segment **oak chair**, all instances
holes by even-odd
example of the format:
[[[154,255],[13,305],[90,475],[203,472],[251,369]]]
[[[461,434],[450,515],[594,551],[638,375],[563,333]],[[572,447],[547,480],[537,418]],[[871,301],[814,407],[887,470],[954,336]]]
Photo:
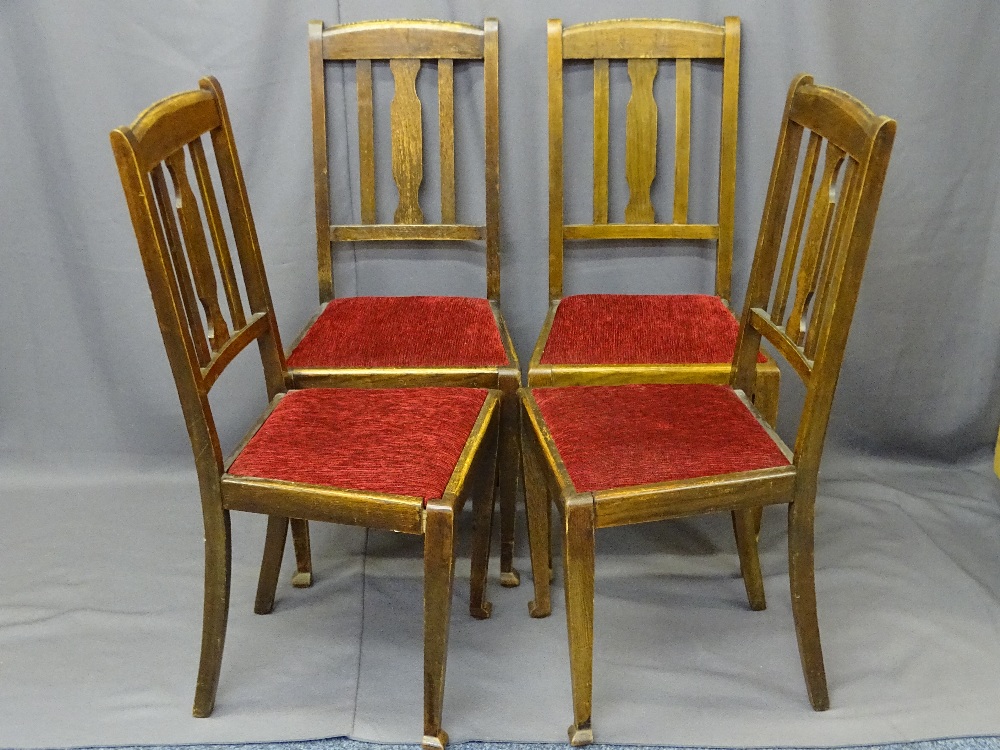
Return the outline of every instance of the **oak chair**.
[[[199,89],[170,96],[147,109],[130,125],[111,132],[111,141],[194,454],[201,494],[205,533],[205,596],[201,655],[193,715],[208,716],[214,709],[227,621],[231,560],[230,510],[239,510],[269,515],[255,609],[260,614],[271,612],[290,518],[343,523],[424,535],[424,748],[441,748],[447,743],[441,717],[454,564],[455,519],[468,497],[473,496],[476,523],[471,610],[480,618],[490,614],[484,590],[493,498],[500,404],[499,391],[473,388],[345,389],[287,390],[287,372],[246,190],[221,87],[214,78],[203,78]],[[208,393],[240,351],[257,342],[270,404],[232,456],[224,460]],[[226,211],[221,212],[215,195],[220,183]],[[235,243],[237,264],[229,250]]]
[[[794,79],[787,98],[729,384],[650,384],[522,389],[525,473],[535,598],[530,607],[534,617],[550,614],[549,496],[561,514],[574,717],[569,733],[574,746],[592,742],[591,711],[594,585],[594,538],[596,529],[722,511],[734,511],[740,565],[751,609],[764,609],[765,599],[756,538],[749,510],[787,502],[789,563],[793,616],[809,699],[815,710],[827,709],[829,701],[818,627],[814,579],[814,521],[818,469],[831,406],[896,129],[895,121],[874,115],[865,105],[839,90],[814,85],[810,75]],[[753,402],[760,386],[757,366],[762,340],[766,339],[805,383],[805,398],[793,450],[785,445]]]
[[[529,387],[623,383],[728,382],[739,323],[730,309],[733,242],[740,49],[740,20],[729,16],[722,25],[665,19],[631,19],[579,24],[564,28],[559,20],[548,21],[549,217],[549,310],[529,364]],[[654,239],[665,252],[679,242],[705,242],[715,246],[715,295],[564,294],[564,247],[566,242],[603,243]],[[593,221],[587,224],[566,224],[564,213],[564,155],[584,150],[564,140],[564,66],[584,64],[593,65]],[[692,223],[689,216],[692,133],[692,99],[721,99],[716,222]],[[609,173],[610,65],[626,60],[632,89],[625,116],[625,172],[630,198],[619,221],[609,214]],[[675,80],[673,202],[662,220],[653,204],[650,190],[657,175],[659,129],[653,85],[660,68],[672,64]],[[772,360],[761,357],[757,406],[772,422],[776,418],[779,372]],[[721,92],[692,88],[692,65],[721,68]],[[706,172],[708,165],[695,165],[695,169]]]
[[[516,490],[520,468],[517,390],[521,384],[518,360],[500,309],[498,21],[487,18],[482,28],[462,23],[421,20],[380,21],[328,26],[318,20],[309,23],[309,41],[319,293],[321,308],[291,347],[287,362],[293,387],[340,387],[461,386],[499,389],[503,393],[498,477],[501,512],[501,584],[515,587],[520,580],[512,565]],[[461,253],[474,241],[486,245],[486,297],[334,297],[332,250],[333,243],[388,242],[407,245],[431,242],[448,243]],[[485,224],[460,223],[456,214],[455,87],[456,67],[480,65],[484,84]],[[330,194],[329,171],[347,171],[349,166],[332,161],[328,142],[328,122],[339,122],[327,97],[327,75],[346,71],[356,77],[360,223],[332,224],[333,206],[344,202]],[[387,64],[396,87],[390,109],[392,173],[399,198],[390,223],[382,223],[376,205],[376,189],[373,66]],[[419,197],[424,171],[423,138],[424,104],[418,96],[417,77],[425,67],[436,73],[440,176],[440,222],[432,222],[421,207]],[[308,582],[308,539],[305,527],[293,529],[301,551],[298,577]]]

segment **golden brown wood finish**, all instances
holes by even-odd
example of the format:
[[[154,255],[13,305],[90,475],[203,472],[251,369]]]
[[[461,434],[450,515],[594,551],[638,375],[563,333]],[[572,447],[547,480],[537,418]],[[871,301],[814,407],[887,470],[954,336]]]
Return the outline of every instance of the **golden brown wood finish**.
[[[471,496],[476,520],[470,610],[478,616],[489,616],[490,605],[485,596],[486,561],[494,500],[501,393],[490,390],[441,498],[428,499],[227,474],[227,469],[285,395],[287,374],[245,186],[221,89],[213,78],[205,78],[199,91],[171,96],[145,111],[133,125],[112,131],[111,141],[191,442],[199,481],[205,532],[205,590],[201,655],[193,713],[207,717],[214,708],[227,624],[231,569],[231,510],[244,510],[269,516],[255,606],[257,613],[271,612],[288,528],[293,527],[299,571],[293,583],[307,586],[311,579],[306,519],[386,529],[425,536],[425,670],[424,747],[441,749],[448,740],[441,723],[448,627],[454,570],[455,517]],[[270,405],[228,460],[224,460],[208,397],[210,389],[235,355],[254,342],[258,343]],[[202,139],[209,135],[242,271],[249,315],[244,310]],[[208,224],[231,319],[225,320],[204,229]],[[159,154],[171,175],[172,192],[168,189],[161,164],[151,158]],[[199,188],[196,194],[188,177],[187,151]],[[205,343],[206,320],[212,348]]]
[[[594,105],[593,109],[594,123],[594,171],[593,224],[608,224],[608,179],[610,87],[609,76],[609,60],[597,58],[594,62]]]
[[[676,113],[674,196],[673,219],[674,224],[686,224],[688,215],[690,155],[691,101],[691,59],[684,58],[676,60]]]
[[[630,192],[629,202],[625,209],[625,221],[630,224],[641,223],[649,224],[655,222],[654,209],[651,202],[650,191],[656,172],[657,108],[652,89],[658,68],[658,61],[653,59],[634,59],[628,61],[628,70],[632,85],[632,94],[627,106],[626,123],[626,177]]]
[[[316,222],[319,299],[320,304],[333,300],[334,292],[330,246],[330,222],[329,165],[327,157],[327,127],[322,49],[323,43],[323,24],[319,21],[310,21],[308,25],[309,64],[310,70],[310,97],[313,140],[314,194]]]
[[[498,462],[502,519],[501,542],[501,582],[515,586],[519,576],[512,566],[514,506],[520,464],[516,393],[520,385],[519,364],[500,312],[499,73],[498,22],[487,18],[482,27],[453,22],[421,20],[376,21],[328,27],[318,20],[310,23],[310,70],[313,99],[313,135],[321,302],[333,298],[330,255],[332,242],[449,243],[483,242],[486,256],[486,290],[509,361],[498,367],[349,368],[332,361],[329,367],[290,370],[291,384],[296,387],[375,387],[455,385],[496,388],[505,394]],[[360,224],[338,224],[332,217],[328,180],[330,169],[326,125],[335,102],[326,100],[325,75],[342,65],[357,67],[360,179]],[[455,192],[463,188],[456,181],[454,117],[456,69],[481,66],[483,77],[485,224],[459,223]],[[379,222],[376,209],[374,117],[388,116],[392,128],[392,174],[400,196],[391,224]],[[441,166],[441,223],[429,223],[419,202],[423,170],[423,115],[437,111],[439,122],[438,152]],[[372,92],[372,65],[385,65],[387,60],[396,86],[389,113],[375,113]],[[415,83],[424,60],[437,67],[437,106],[421,101]],[[464,252],[466,245],[453,245]]]
[[[722,26],[684,21],[642,19],[581,24],[563,30],[561,21],[549,20],[549,311],[527,370],[530,386],[587,385],[626,383],[723,383],[728,381],[732,364],[570,364],[541,362],[563,290],[563,249],[566,240],[589,240],[578,247],[601,247],[595,240],[713,240],[716,250],[715,292],[728,306],[731,290],[736,178],[736,128],[739,101],[740,19],[728,16]],[[563,224],[563,129],[562,72],[564,60],[594,58],[594,224]],[[722,96],[719,153],[718,221],[714,224],[689,224],[692,76],[692,59],[719,61],[722,67]],[[630,192],[623,223],[608,223],[608,127],[610,92],[608,77],[608,59],[627,59],[633,92],[626,113],[626,176]],[[652,94],[653,81],[661,58],[675,61],[674,192],[670,223],[657,223],[649,191],[656,173],[657,109]],[[757,391],[753,401],[772,424],[777,421],[780,372],[770,357],[758,367]],[[743,511],[733,511],[740,550],[748,549],[746,528],[759,526],[759,515],[752,525]]]
[[[449,59],[438,60],[439,131],[440,138],[441,220],[443,224],[456,224],[455,189],[455,172],[454,153],[455,147],[454,124],[454,96],[453,61]]]
[[[717,239],[717,294],[728,301],[730,285],[735,182],[736,132],[738,102],[740,27],[738,18],[728,17],[723,25],[661,19],[637,19],[579,24],[563,29],[561,22],[550,18],[548,32],[549,124],[549,224],[550,302],[563,297],[563,239]],[[722,119],[720,147],[720,186],[718,223],[713,225],[687,225],[687,213],[690,140],[691,59],[718,60],[723,66]],[[594,224],[563,226],[563,109],[562,70],[564,61],[592,60],[594,67]],[[679,157],[675,161],[675,192],[672,210],[673,224],[656,224],[649,190],[656,173],[657,109],[651,91],[659,60],[674,60],[677,67],[677,101],[674,146]],[[608,60],[627,60],[632,91],[626,118],[626,174],[631,193],[623,224],[610,222],[606,214],[607,178]]]
[[[374,140],[372,72],[371,60],[357,60],[356,65],[360,170],[361,220],[363,224],[376,224],[375,183]]]
[[[732,301],[731,284],[735,215],[736,160],[737,142],[738,100],[740,72],[740,49],[741,31],[739,19],[735,17],[726,17],[724,24],[725,39],[724,44],[722,106],[721,117],[718,220],[719,224],[719,242],[717,248],[716,281],[716,294],[724,300]],[[773,378],[775,387],[773,398],[777,399],[778,378]]]
[[[600,247],[598,241],[647,240],[702,240],[714,243],[717,252],[715,293],[728,303],[731,298],[731,286],[740,49],[740,19],[728,16],[722,25],[660,19],[605,21],[563,28],[559,20],[548,21],[549,136],[549,312],[529,365],[528,376],[531,386],[672,382],[726,382],[731,365],[668,365],[652,363],[639,365],[541,363],[556,310],[563,293],[564,244],[568,241],[579,241],[577,248]],[[565,61],[592,60],[594,68],[594,170],[593,224],[563,224],[563,68]],[[719,159],[718,223],[689,223],[692,68],[693,58],[722,65],[722,93]],[[661,59],[673,60],[676,67],[676,112],[673,143],[675,153],[674,192],[671,208],[663,213],[671,222],[657,223],[649,191],[656,173],[657,111],[651,88]],[[608,65],[611,60],[627,60],[633,89],[626,117],[626,173],[631,195],[624,217],[608,216],[608,129],[610,93]],[[756,401],[767,415],[776,419],[780,371],[770,358],[759,366],[759,386]]]
[[[790,585],[793,616],[809,701],[816,711],[830,707],[816,611],[814,559],[815,502],[820,458],[830,411],[895,134],[895,121],[874,115],[867,107],[843,92],[815,85],[808,75],[792,81],[783,118],[729,384],[749,412],[790,461],[787,466],[639,486],[611,487],[579,494],[559,456],[558,441],[545,422],[530,390],[522,389],[524,458],[535,596],[530,614],[543,617],[550,612],[549,585],[550,538],[546,531],[549,497],[562,515],[568,624],[574,715],[569,737],[575,745],[592,742],[591,713],[592,680],[594,531],[602,527],[638,523],[710,512],[731,511],[742,573],[751,609],[763,609],[765,601],[756,537],[761,507],[787,502]],[[787,447],[769,425],[775,408],[759,378],[770,376],[756,365],[762,338],[767,338],[802,378],[806,395],[793,448]],[[825,175],[846,164],[841,190],[832,194],[826,175],[814,191],[811,178],[822,143],[834,140],[826,155],[838,166],[827,166]],[[800,313],[809,300],[796,305],[793,329],[781,323],[788,288],[796,273],[813,304],[811,316]],[[546,385],[561,383],[561,375],[552,370],[538,373]],[[787,210],[794,197],[795,211],[785,241]],[[801,139],[808,129],[810,142],[800,160]],[[778,294],[770,294],[778,275]],[[785,263],[778,263],[784,245]],[[805,217],[805,205],[814,207]]]
[[[389,108],[392,128],[392,169],[399,195],[394,221],[401,224],[423,224],[423,215],[419,205],[419,188],[423,179],[422,140],[422,107],[416,91],[416,79],[420,69],[420,61],[413,59],[394,59],[389,62],[395,83],[395,95]]]
[[[564,238],[563,225],[564,205],[563,182],[563,32],[561,21],[549,18],[547,28],[548,121],[549,193],[549,302],[562,297],[564,261]]]

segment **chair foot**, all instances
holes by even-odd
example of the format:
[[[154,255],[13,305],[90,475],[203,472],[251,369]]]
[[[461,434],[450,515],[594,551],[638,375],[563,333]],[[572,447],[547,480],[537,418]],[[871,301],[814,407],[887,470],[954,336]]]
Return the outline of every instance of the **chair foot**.
[[[810,694],[810,703],[813,710],[819,712],[829,710],[830,706],[830,702],[828,693],[824,691],[821,695],[815,695]]]
[[[291,582],[293,587],[298,588],[307,588],[311,587],[313,580],[312,571],[299,571],[294,574]]]
[[[443,750],[447,745],[449,740],[447,732],[442,730],[436,735],[424,735],[422,739],[421,746],[423,750]]]
[[[470,615],[474,618],[480,620],[490,619],[493,607],[491,602],[484,602],[480,605],[470,605]]]
[[[518,587],[520,584],[520,574],[516,569],[512,568],[507,571],[501,571],[500,578],[500,582],[501,586],[509,588]]]
[[[568,729],[568,734],[570,745],[577,747],[592,744],[594,740],[593,736],[593,732],[589,721],[580,726],[573,724]]]
[[[213,703],[207,706],[201,706],[196,702],[192,711],[192,716],[195,718],[205,718],[210,717],[214,709],[214,700]]]
[[[548,617],[551,613],[551,602],[549,602],[544,606],[540,606],[533,600],[529,602],[528,607],[529,613],[532,618],[543,618]]]

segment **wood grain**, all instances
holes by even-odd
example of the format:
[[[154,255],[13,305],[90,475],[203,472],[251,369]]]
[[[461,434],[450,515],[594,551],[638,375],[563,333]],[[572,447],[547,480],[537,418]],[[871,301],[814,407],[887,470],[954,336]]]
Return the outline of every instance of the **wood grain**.
[[[594,119],[593,216],[593,224],[608,224],[608,196],[609,120],[610,98],[609,63],[607,59],[594,60],[594,94],[593,115]]]
[[[416,79],[420,69],[420,61],[415,59],[392,59],[390,65],[395,84],[395,94],[390,106],[390,116],[392,128],[392,173],[400,196],[394,217],[395,223],[410,224],[423,224],[423,215],[419,203],[419,189],[423,179],[422,128],[422,106],[416,90]]]
[[[658,69],[658,61],[649,59],[631,59],[628,63],[628,71],[632,86],[631,96],[626,108],[626,178],[629,188],[629,200],[625,210],[625,223],[655,223],[655,213],[651,202],[650,191],[656,174],[657,134],[657,107],[653,94],[653,85]]]

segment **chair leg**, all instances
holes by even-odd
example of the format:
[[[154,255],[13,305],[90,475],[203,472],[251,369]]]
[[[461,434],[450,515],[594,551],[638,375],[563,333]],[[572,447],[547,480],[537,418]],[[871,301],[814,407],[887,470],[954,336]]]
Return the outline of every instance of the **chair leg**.
[[[789,505],[788,526],[789,567],[792,609],[801,661],[809,699],[814,710],[820,711],[829,709],[829,697],[821,646],[816,605],[814,559],[814,537],[815,507],[813,498],[795,500]]]
[[[450,507],[428,503],[426,510],[426,521],[424,545],[424,729],[422,743],[423,750],[443,750],[449,738],[442,727],[442,713],[454,568],[454,513]]]
[[[256,614],[268,614],[273,610],[276,590],[289,524],[289,518],[282,516],[269,516],[254,610]]]
[[[300,519],[291,519],[291,526],[297,566],[297,570],[292,579],[292,585],[297,588],[306,588],[312,585],[311,549],[308,522]]]
[[[193,715],[200,718],[209,716],[214,709],[226,632],[229,605],[231,570],[231,529],[229,511],[219,508],[205,512],[205,582],[202,639],[200,660],[193,711]]]
[[[473,489],[473,532],[471,556],[470,593],[470,615],[477,619],[488,619],[492,612],[492,604],[486,600],[486,590],[488,566],[492,535],[492,525],[496,501],[495,483],[496,451],[483,451],[482,456],[492,455],[493,459],[480,473],[483,478],[478,481]]]
[[[780,383],[780,371],[776,369],[758,371],[755,398],[755,406],[770,426],[776,429],[779,405]],[[762,521],[763,507],[758,507],[751,510],[754,521],[754,537],[759,536]]]
[[[732,517],[740,563],[740,567],[749,603],[751,609],[757,611],[766,609],[766,602],[758,546],[759,515],[755,513],[759,508],[733,510]]]
[[[540,464],[532,437],[525,433],[522,437],[522,460],[524,467],[524,482],[529,542],[534,590],[534,598],[528,605],[530,615],[537,618],[546,617],[551,614],[550,582],[551,578],[551,548],[550,505],[546,482]]]
[[[520,582],[520,574],[513,566],[513,561],[515,538],[516,502],[518,482],[521,467],[520,452],[520,404],[516,390],[504,392],[501,408],[500,443],[498,462],[498,480],[500,495],[501,530],[500,537],[500,584],[505,587],[517,587]]]
[[[571,746],[582,746],[593,742],[591,719],[593,663],[594,573],[594,547],[595,523],[592,497],[587,496],[586,500],[571,500],[566,506],[563,545],[566,606],[574,714],[574,723],[569,728],[568,733]]]

